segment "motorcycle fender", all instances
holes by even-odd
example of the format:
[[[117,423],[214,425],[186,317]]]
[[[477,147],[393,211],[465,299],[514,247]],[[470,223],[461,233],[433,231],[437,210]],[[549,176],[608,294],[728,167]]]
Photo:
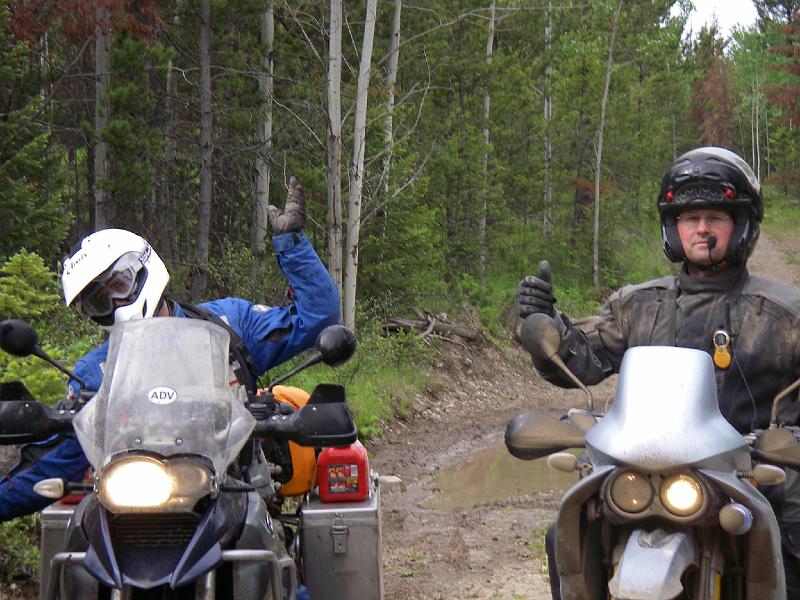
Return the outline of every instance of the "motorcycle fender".
[[[281,524],[272,520],[263,501],[257,493],[252,492],[247,495],[247,512],[241,534],[236,541],[236,549],[267,550],[274,552],[279,558],[287,555],[281,535],[283,533]],[[233,597],[239,599],[249,599],[272,598],[270,571],[264,567],[263,563],[251,562],[234,563],[233,572]]]
[[[648,531],[637,529],[631,534],[613,576],[608,585],[612,597],[622,599],[634,598],[638,600],[667,600],[677,597],[683,589],[681,578],[688,566],[697,564],[698,559],[696,545],[688,535],[682,532],[669,532],[659,528]]]

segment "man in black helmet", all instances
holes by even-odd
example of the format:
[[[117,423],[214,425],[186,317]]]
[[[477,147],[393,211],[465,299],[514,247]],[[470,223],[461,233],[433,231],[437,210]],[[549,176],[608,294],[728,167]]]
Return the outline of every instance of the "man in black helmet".
[[[538,312],[552,317],[562,335],[559,356],[584,384],[595,384],[619,370],[625,349],[645,345],[677,346],[704,350],[717,357],[715,367],[719,406],[724,417],[742,434],[769,425],[773,397],[800,376],[800,290],[786,284],[749,275],[745,263],[755,247],[763,214],[763,201],[757,177],[741,157],[723,148],[703,147],[688,152],[677,159],[665,174],[657,201],[665,253],[670,261],[683,264],[679,274],[621,288],[610,297],[598,315],[574,324],[555,308],[548,267],[540,269],[540,276],[526,276],[518,285],[516,299],[521,318]],[[782,493],[773,502],[782,535],[788,597],[800,599],[800,497],[795,493]],[[554,364],[534,359],[535,368],[548,380],[563,387],[575,387]],[[784,403],[780,421],[798,423],[797,403]],[[552,552],[553,533],[548,532],[548,553],[551,557],[551,585],[557,598],[558,578],[553,567]],[[790,468],[784,490],[798,490],[798,474]],[[724,353],[715,352],[715,346],[725,345]]]

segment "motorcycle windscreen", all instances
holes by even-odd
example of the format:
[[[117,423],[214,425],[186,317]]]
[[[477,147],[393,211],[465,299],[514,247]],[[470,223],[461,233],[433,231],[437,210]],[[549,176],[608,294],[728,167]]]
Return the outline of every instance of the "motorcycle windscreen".
[[[624,355],[613,405],[607,416],[588,432],[586,437],[587,447],[601,465],[607,462],[598,453],[619,462],[647,470],[655,470],[699,462],[746,445],[743,438],[724,418],[719,412],[713,364],[710,356],[702,351],[684,348],[651,346],[630,348]]]
[[[74,419],[74,429],[91,465],[98,471],[111,456],[128,451],[150,451],[165,457],[178,454],[192,454],[205,457],[213,463],[216,473],[222,473],[238,453],[254,428],[255,420],[244,405],[246,393],[238,383],[228,360],[229,334],[223,328],[207,321],[177,318],[155,318],[128,322],[113,329],[101,389]]]

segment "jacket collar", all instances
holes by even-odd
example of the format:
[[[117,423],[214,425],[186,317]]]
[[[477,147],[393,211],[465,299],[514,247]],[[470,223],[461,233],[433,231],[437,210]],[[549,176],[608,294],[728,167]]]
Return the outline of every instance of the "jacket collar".
[[[701,277],[689,275],[684,264],[678,276],[678,287],[682,292],[689,293],[709,292],[724,293],[741,288],[749,275],[744,264],[736,266],[726,271],[715,274],[712,276]]]

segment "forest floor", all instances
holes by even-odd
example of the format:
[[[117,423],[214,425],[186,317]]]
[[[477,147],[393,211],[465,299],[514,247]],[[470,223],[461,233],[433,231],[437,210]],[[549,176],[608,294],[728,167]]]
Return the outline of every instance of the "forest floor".
[[[535,408],[559,413],[586,403],[579,390],[563,390],[544,381],[533,371],[526,353],[519,347],[501,350],[488,343],[471,350],[447,344],[435,366],[436,385],[416,399],[412,417],[391,425],[382,438],[369,444],[372,467],[382,475],[396,475],[403,483],[382,488],[384,589],[387,600],[440,600],[473,599],[534,600],[550,598],[543,542],[544,531],[556,515],[560,492],[551,490],[558,487],[531,468],[529,480],[540,480],[536,486],[527,485],[525,472],[513,463],[533,465],[504,456],[503,436],[507,421],[520,410]],[[799,241],[781,238],[780,245],[762,234],[749,265],[750,273],[800,285]],[[611,378],[593,390],[596,402],[614,396]],[[503,480],[504,470],[517,482]]]

